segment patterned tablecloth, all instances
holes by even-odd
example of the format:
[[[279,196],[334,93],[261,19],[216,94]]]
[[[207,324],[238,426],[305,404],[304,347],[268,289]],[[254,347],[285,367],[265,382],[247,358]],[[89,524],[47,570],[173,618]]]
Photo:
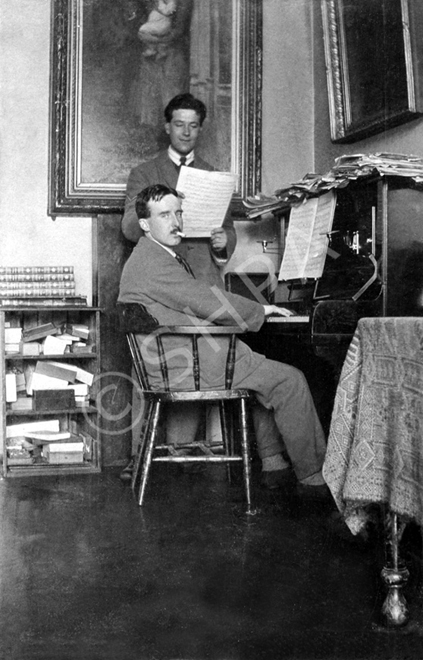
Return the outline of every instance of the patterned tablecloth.
[[[423,525],[423,318],[388,318],[360,318],[344,364],[336,394],[323,473],[337,505],[352,532],[359,533],[369,517],[365,506],[374,503],[386,503],[393,512]]]

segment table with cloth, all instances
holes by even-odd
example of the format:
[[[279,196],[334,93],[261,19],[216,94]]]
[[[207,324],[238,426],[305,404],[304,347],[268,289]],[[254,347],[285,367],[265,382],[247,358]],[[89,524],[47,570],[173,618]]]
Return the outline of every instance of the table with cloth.
[[[323,473],[337,506],[353,534],[359,533],[366,525],[372,504],[377,503],[385,506],[392,514],[391,519],[395,528],[392,532],[394,543],[398,543],[397,525],[412,520],[421,526],[423,522],[423,317],[418,317],[360,318],[345,360],[336,394]],[[389,596],[402,599],[399,589],[401,581],[398,577],[396,587]],[[398,547],[394,548],[394,567],[398,574]],[[403,624],[404,611],[399,618]]]

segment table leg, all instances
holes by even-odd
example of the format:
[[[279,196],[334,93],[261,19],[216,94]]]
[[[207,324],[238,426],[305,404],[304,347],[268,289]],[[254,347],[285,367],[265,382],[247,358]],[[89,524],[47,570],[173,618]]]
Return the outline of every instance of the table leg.
[[[407,603],[402,591],[409,578],[409,571],[401,562],[399,556],[399,544],[405,525],[398,520],[398,515],[388,511],[385,524],[386,546],[386,564],[380,573],[383,579],[388,588],[388,592],[382,607],[382,613],[386,625],[393,627],[403,626],[408,622],[409,616]]]

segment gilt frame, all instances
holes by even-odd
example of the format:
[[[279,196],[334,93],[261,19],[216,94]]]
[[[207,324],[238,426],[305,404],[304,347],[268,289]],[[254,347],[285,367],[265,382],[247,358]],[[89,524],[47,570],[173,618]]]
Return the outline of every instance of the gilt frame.
[[[109,180],[94,173],[84,178],[86,162],[84,143],[87,139],[87,121],[82,122],[82,92],[85,72],[93,65],[85,60],[88,56],[84,49],[84,10],[95,4],[95,0],[52,0],[51,31],[49,183],[48,213],[52,216],[63,215],[92,215],[108,213],[122,213],[124,205],[125,182],[122,177],[129,175],[129,158],[122,157],[128,167],[120,173],[121,180]],[[232,0],[231,77],[229,95],[231,99],[230,138],[230,169],[238,175],[238,185],[235,198],[241,199],[260,190],[261,182],[262,64],[262,0]],[[119,145],[112,145],[110,149],[111,157],[118,159]],[[142,151],[138,160],[132,162],[131,166],[137,165],[143,158]],[[210,0],[217,4],[221,0]],[[205,120],[213,122],[213,118]]]
[[[323,31],[327,77],[331,138],[334,143],[354,142],[417,118],[423,113],[422,85],[423,47],[421,36],[423,28],[423,10],[421,0],[321,0]]]

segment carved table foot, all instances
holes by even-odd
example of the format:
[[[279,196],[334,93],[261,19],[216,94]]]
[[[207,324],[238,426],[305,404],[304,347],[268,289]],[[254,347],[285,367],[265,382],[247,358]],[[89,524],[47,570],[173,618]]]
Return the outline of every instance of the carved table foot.
[[[402,591],[409,578],[409,572],[407,568],[400,563],[399,554],[399,544],[403,531],[405,527],[405,523],[399,523],[397,515],[389,511],[386,518],[386,548],[387,562],[385,567],[381,570],[381,575],[388,589],[388,593],[382,607],[382,615],[386,625],[392,627],[404,626],[409,621],[409,613],[407,603]]]

